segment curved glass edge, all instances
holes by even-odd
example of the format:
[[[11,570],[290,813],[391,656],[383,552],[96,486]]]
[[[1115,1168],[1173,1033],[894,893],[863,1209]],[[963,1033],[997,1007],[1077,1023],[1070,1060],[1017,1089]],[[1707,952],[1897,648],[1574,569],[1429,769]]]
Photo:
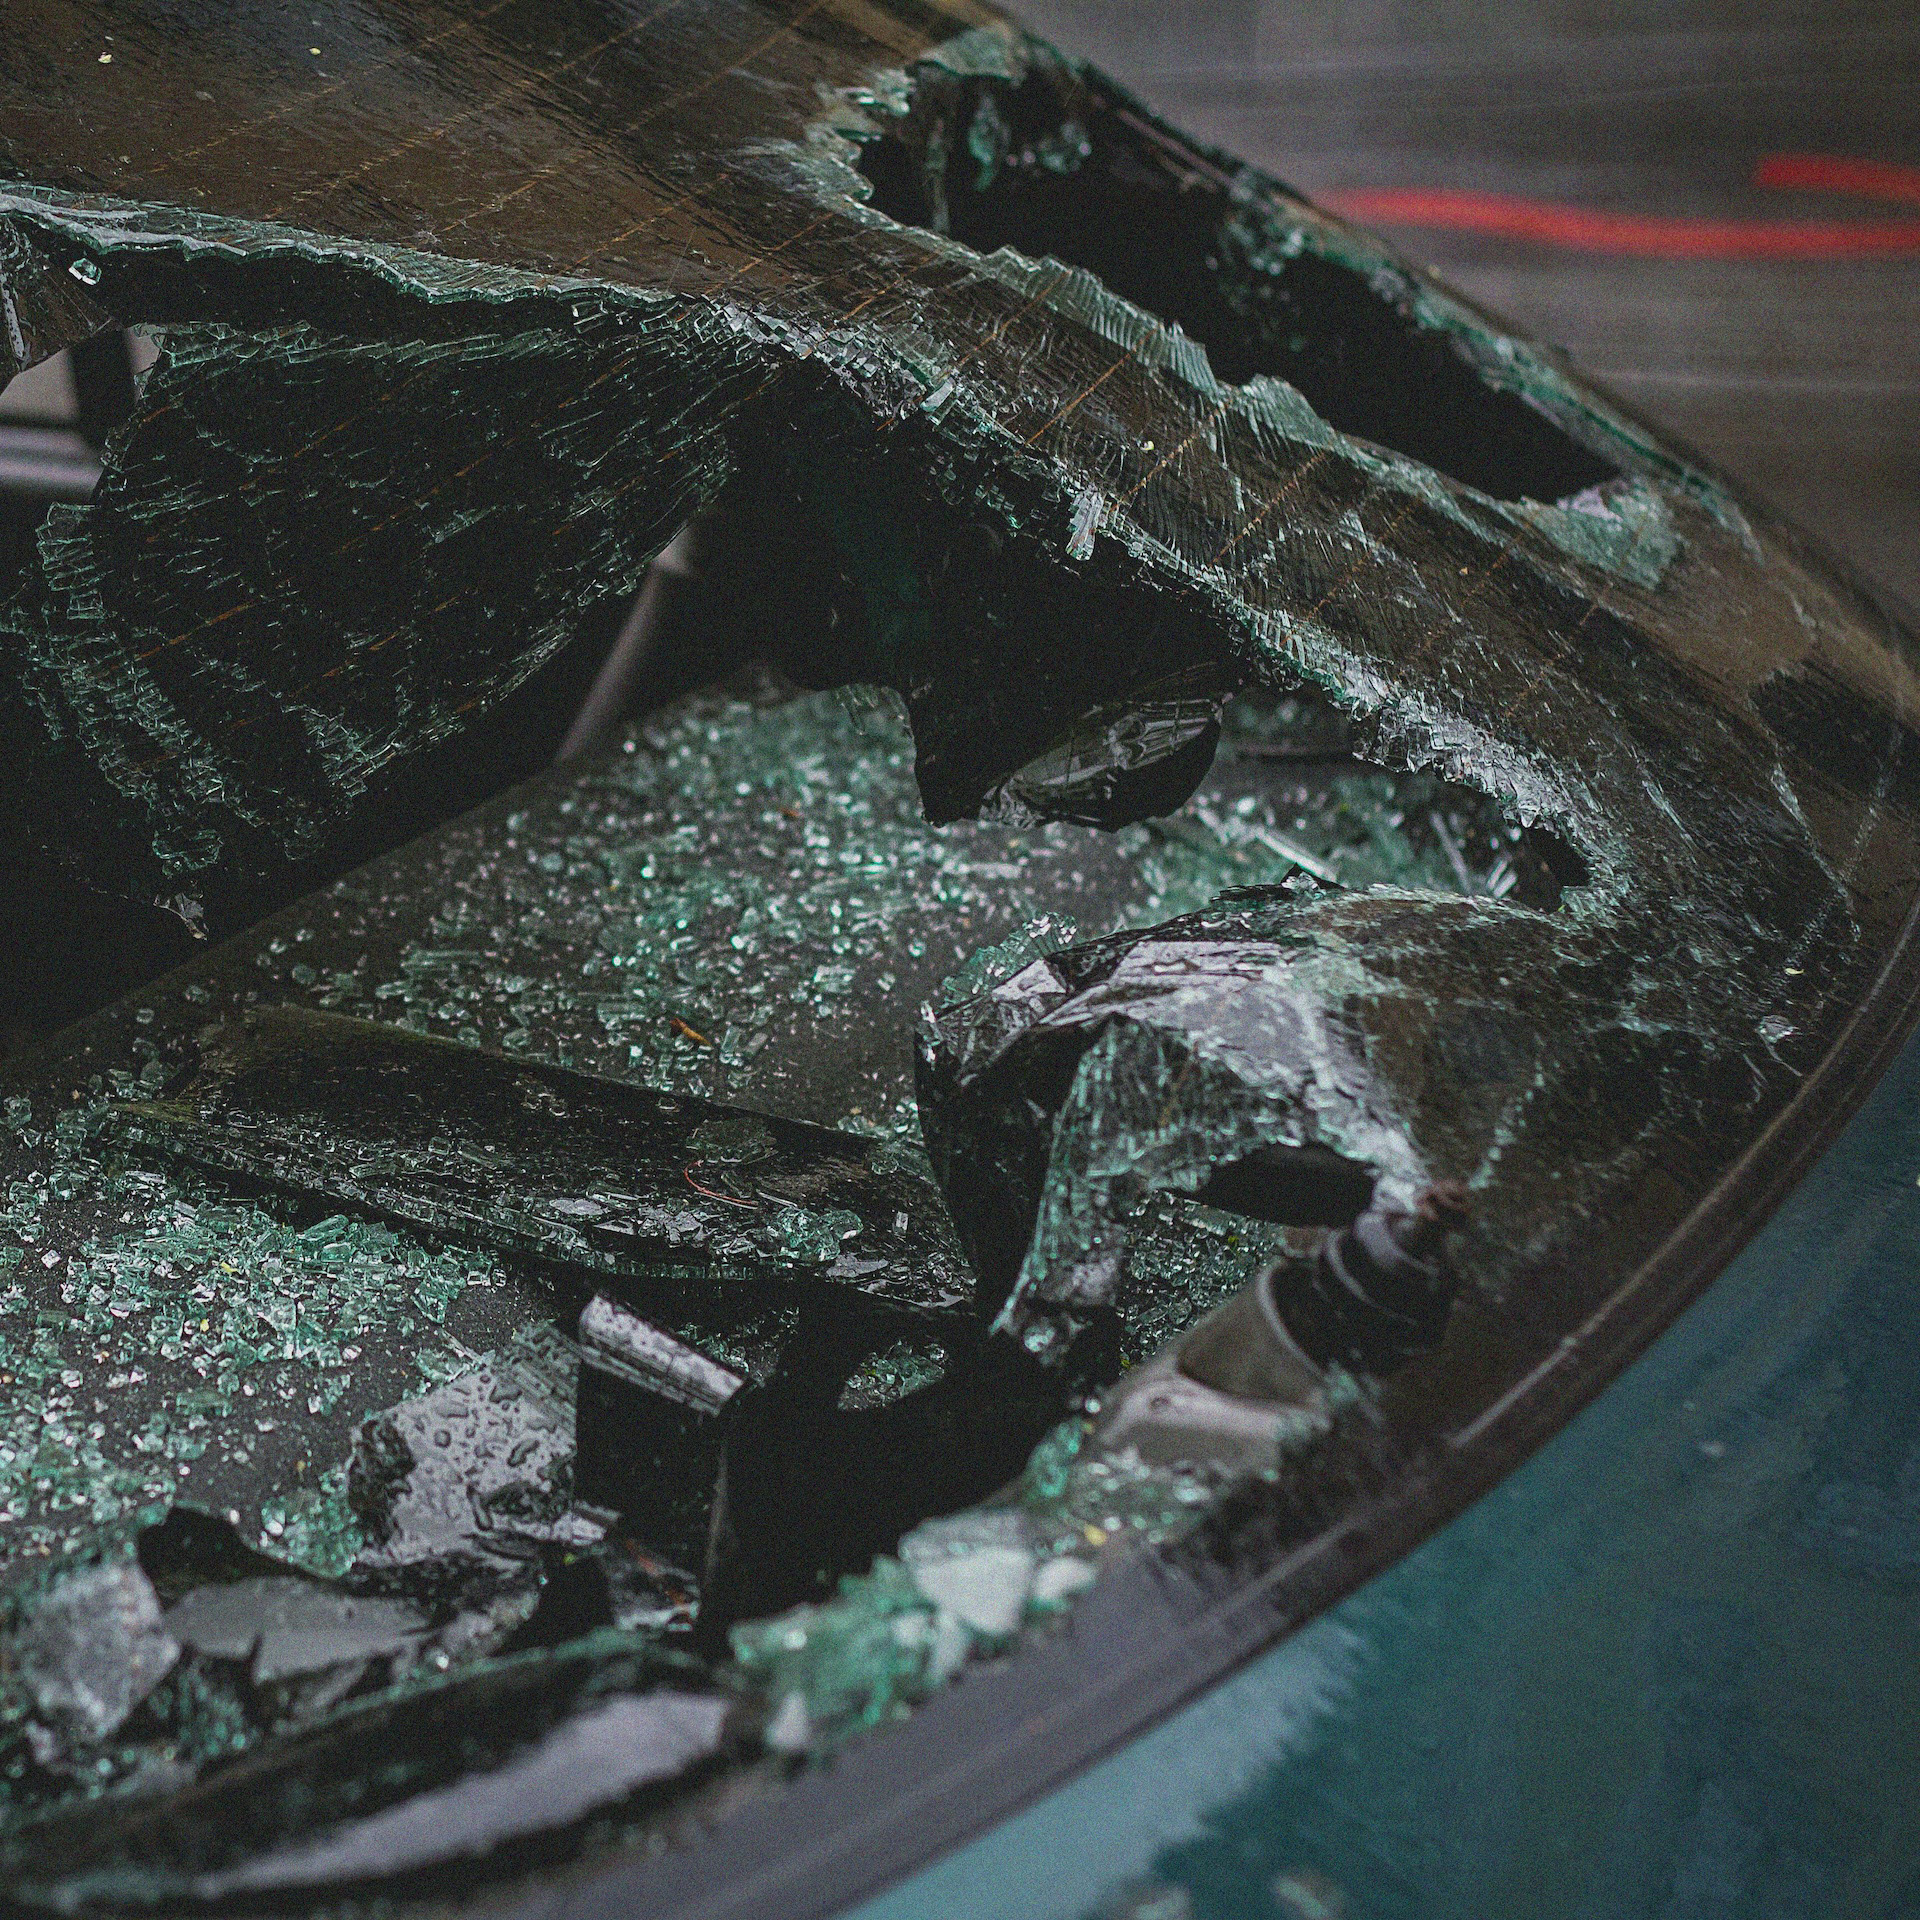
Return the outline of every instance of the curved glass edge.
[[[1606,1391],[1515,1473],[1407,1558],[1180,1713],[991,1832],[855,1910],[850,1920],[1082,1920],[1097,1913],[1169,1920],[1546,1920],[1547,1915],[1904,1916],[1920,1911],[1920,1804],[1909,1763],[1920,1728],[1920,1305],[1912,1252],[1920,1231],[1920,1040],[1910,1042],[1833,1146],[1707,1293]]]

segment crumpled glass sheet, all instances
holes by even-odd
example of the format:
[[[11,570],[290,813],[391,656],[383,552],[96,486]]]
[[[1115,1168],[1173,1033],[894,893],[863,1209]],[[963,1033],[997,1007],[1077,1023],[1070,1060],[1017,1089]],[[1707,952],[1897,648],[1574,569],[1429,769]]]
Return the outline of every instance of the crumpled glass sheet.
[[[71,1549],[102,1521],[175,1497],[233,1510],[261,1545],[327,1572],[344,1569],[362,1544],[344,1478],[357,1422],[434,1389],[554,1310],[553,1286],[474,1246],[439,1245],[322,1200],[294,1210],[163,1162],[121,1157],[112,1112],[157,1094],[199,1030],[261,1004],[301,1004],[868,1135],[902,1173],[928,1173],[914,1098],[911,1007],[973,993],[1082,934],[1144,924],[1294,870],[1275,835],[1359,878],[1383,872],[1433,888],[1459,885],[1432,835],[1415,844],[1435,784],[1351,767],[1344,729],[1320,706],[1228,715],[1226,750],[1188,808],[1115,835],[1063,823],[927,825],[919,810],[906,724],[883,706],[756,687],[749,698],[705,694],[647,722],[628,750],[545,779],[356,874],[117,1009],[6,1099],[0,1267],[0,1543],[12,1564]],[[1272,1246],[1275,1231],[1161,1195],[1169,1210],[1135,1226],[1134,1270],[1154,1276],[1127,1311],[1134,1359],[1232,1289]],[[1481,882],[1493,887],[1525,839],[1458,787],[1436,795]],[[905,1343],[875,1355],[848,1389],[861,1402],[889,1399],[924,1376],[925,1351]],[[709,1316],[695,1344],[755,1378],[770,1365],[766,1341]],[[1289,742],[1326,759],[1280,757]]]

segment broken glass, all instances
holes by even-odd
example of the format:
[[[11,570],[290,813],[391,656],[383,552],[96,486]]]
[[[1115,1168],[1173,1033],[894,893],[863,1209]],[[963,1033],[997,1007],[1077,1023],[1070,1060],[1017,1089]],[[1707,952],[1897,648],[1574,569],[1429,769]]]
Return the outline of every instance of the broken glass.
[[[42,1739],[35,1757],[44,1765],[53,1761],[61,1731],[97,1741],[116,1732],[174,1666],[181,1648],[164,1622],[151,1587],[137,1566],[123,1560],[78,1571],[51,1587],[27,1612],[13,1639],[14,1665],[38,1715]]]
[[[592,1544],[600,1529],[584,1529],[570,1516],[574,1437],[572,1354],[555,1334],[537,1324],[436,1388],[366,1420],[356,1432],[347,1471],[346,1495],[366,1542],[353,1564],[397,1569],[425,1567],[447,1575],[504,1561],[509,1569],[544,1543]]]
[[[738,1703],[711,1688],[698,1664],[609,1631],[563,1655],[505,1658],[376,1692],[338,1711],[331,1719],[212,1772],[201,1785],[159,1800],[152,1793],[124,1800],[104,1821],[97,1810],[49,1814],[16,1830],[10,1849],[10,1884],[18,1896],[37,1902],[52,1895],[148,1905],[241,1898],[274,1901],[357,1884],[419,1889],[425,1873],[442,1892],[525,1871],[667,1789],[697,1787],[721,1758],[751,1742],[751,1720]]]
[[[1238,824],[1248,768],[1276,776],[1254,815],[1345,864],[1399,816],[1418,830],[1418,808],[1354,809],[1337,783],[1365,776],[1324,707],[1289,700],[1261,735],[1257,759],[1228,753],[1182,813],[1114,836],[1060,824],[927,826],[916,803],[906,727],[883,708],[758,689],[750,699],[704,696],[649,723],[630,751],[503,801],[424,848],[369,869],[205,961],[185,984],[135,999],[115,1017],[117,1037],[69,1083],[12,1096],[8,1298],[21,1318],[0,1319],[15,1392],[0,1467],[11,1554],[64,1551],[84,1538],[86,1519],[187,1493],[334,1571],[360,1546],[344,1478],[357,1421],[461,1373],[554,1309],[552,1290],[475,1246],[435,1246],[322,1198],[290,1212],[156,1161],[121,1161],[106,1135],[115,1108],[161,1091],[204,1027],[245,1014],[250,996],[378,1017],[406,1028],[865,1134],[901,1175],[927,1171],[913,1103],[912,1006],[960,999],[1085,932],[1153,922],[1214,890],[1294,870],[1257,839],[1220,838],[1201,815]],[[1279,1243],[1267,1224],[1161,1195],[1137,1227],[1134,1270],[1154,1273],[1128,1317],[1127,1353],[1137,1359],[1240,1283]],[[792,1324],[786,1309],[767,1306],[760,1334],[721,1319],[678,1321],[719,1364],[765,1379]],[[934,1378],[940,1361],[925,1343],[900,1339],[862,1359],[842,1398],[874,1405]],[[1468,792],[1448,795],[1482,873],[1531,842]],[[1445,888],[1449,872],[1430,844],[1405,877]],[[1284,734],[1318,756],[1308,763],[1270,752]]]
[[[1906,1017],[1917,831],[1911,637],[1799,540],[1534,348],[1360,236],[993,16],[902,4],[332,8],[297,34],[56,0],[13,21],[0,54],[0,293],[8,370],[116,325],[165,335],[90,499],[57,506],[0,608],[5,849],[224,930],[367,815],[409,762],[502,699],[696,515],[719,509],[764,553],[766,617],[720,664],[761,666],[646,723],[619,747],[342,882],[66,1036],[8,1078],[0,1258],[0,1495],[11,1567],[1,1758],[10,1885],[31,1903],[442,1899],[588,1859],[611,1900],[754,1872],[767,1899],[830,1871],[777,1828],[790,1793],[910,1855],[1036,1789],[1411,1545],[1573,1411],[1680,1306],[1835,1114]],[[1443,1264],[1427,1257],[1398,1226],[1457,1181],[1466,1199]],[[1241,1423],[1154,1412],[1154,1386]]]
[[[747,1379],[604,1296],[596,1296],[582,1313],[579,1329],[581,1351],[576,1412],[578,1461],[574,1482],[582,1498],[621,1513],[637,1532],[667,1551],[683,1548],[688,1558],[703,1557],[710,1528],[710,1501],[719,1459],[722,1412]]]

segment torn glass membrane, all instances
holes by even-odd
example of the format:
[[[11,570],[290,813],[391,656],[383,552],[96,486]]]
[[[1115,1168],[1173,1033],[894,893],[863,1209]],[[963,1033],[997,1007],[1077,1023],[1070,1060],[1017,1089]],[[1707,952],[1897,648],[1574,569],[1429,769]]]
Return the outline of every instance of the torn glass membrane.
[[[1911,638],[1871,598],[1561,367],[1356,234],[984,11],[760,5],[420,9],[392,1],[222,30],[73,4],[27,11],[0,46],[0,280],[9,371],[116,327],[162,336],[92,492],[51,508],[0,604],[5,834],[101,891],[188,901],[226,930],[550,657],[596,600],[620,603],[683,524],[729,526],[742,584],[711,686],[645,716],[606,755],[557,771],[243,932],[9,1071],[0,1239],[0,1795],[10,1896],[31,1910],[274,1908],[570,1898],[656,1912],[735,1886],[821,1912],[1040,1790],[1414,1544],[1556,1428],[1682,1305],[1840,1113],[1907,1018],[1916,831]]]
[[[1331,427],[1403,454],[1495,497],[1550,502],[1619,480],[1623,471],[1606,442],[1503,376],[1500,360],[1432,311],[1415,279],[1333,232],[1276,215],[1239,163],[1171,136],[1128,96],[1045,48],[1003,66],[933,58],[915,65],[904,111],[879,123],[858,162],[873,187],[872,204],[904,224],[927,227],[985,255],[1004,247],[1085,269],[1106,288],[1185,333],[1221,381],[1244,384],[1262,375],[1288,382]]]

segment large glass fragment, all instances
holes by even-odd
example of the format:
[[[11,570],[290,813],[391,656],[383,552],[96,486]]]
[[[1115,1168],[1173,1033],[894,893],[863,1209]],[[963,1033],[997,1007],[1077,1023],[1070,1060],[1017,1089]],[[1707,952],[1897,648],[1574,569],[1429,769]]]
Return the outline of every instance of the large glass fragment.
[[[952,1311],[971,1295],[971,1277],[947,1236],[943,1206],[929,1184],[890,1167],[874,1141],[701,1100],[640,1090],[529,1062],[512,1063],[385,1025],[302,1009],[255,1013],[200,1037],[195,1064],[156,1101],[122,1104],[116,1118],[129,1137],[200,1166],[325,1196],[439,1235],[668,1292],[675,1282],[694,1285],[710,1317],[733,1290],[843,1291],[908,1315]]]

